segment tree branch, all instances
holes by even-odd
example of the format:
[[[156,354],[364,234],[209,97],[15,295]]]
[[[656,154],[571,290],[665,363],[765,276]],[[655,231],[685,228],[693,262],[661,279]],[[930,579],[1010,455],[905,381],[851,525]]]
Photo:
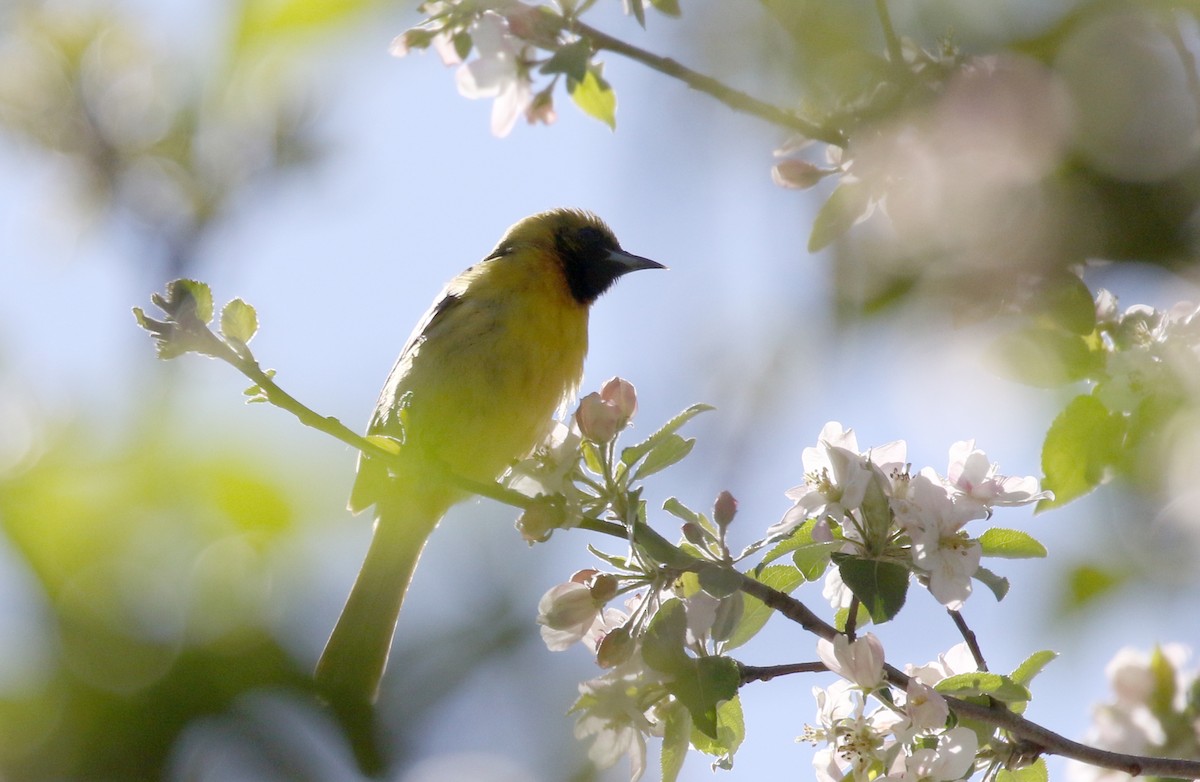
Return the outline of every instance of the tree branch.
[[[983,671],[988,671],[987,665],[980,648],[975,634],[969,627],[959,611],[947,609],[947,611],[966,643],[972,655],[978,670]]]
[[[778,126],[795,131],[806,137],[838,146],[845,146],[847,141],[841,131],[816,124],[794,113],[765,102],[733,88],[713,78],[687,67],[672,59],[658,55],[630,44],[577,20],[567,20],[567,28],[587,38],[597,50],[607,50],[631,59],[663,74],[679,80],[691,88],[709,95],[732,109],[758,117]]]

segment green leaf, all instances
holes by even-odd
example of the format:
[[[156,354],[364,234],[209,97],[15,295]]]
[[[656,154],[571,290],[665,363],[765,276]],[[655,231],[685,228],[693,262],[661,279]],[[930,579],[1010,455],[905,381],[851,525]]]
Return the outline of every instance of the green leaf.
[[[588,68],[582,80],[568,79],[568,92],[577,106],[587,114],[607,124],[611,129],[615,130],[616,96],[610,85],[602,77],[594,65]]]
[[[1103,353],[1094,349],[1091,342],[1084,337],[1056,327],[1033,325],[999,336],[988,349],[988,358],[998,371],[1016,381],[1037,387],[1052,388],[1094,376],[1103,368],[1104,358]]]
[[[590,440],[584,439],[581,443],[581,452],[583,456],[584,463],[589,470],[598,475],[603,475],[603,458],[597,445]]]
[[[1063,505],[1091,491],[1103,481],[1107,470],[1119,457],[1124,431],[1124,421],[1122,416],[1110,413],[1104,405],[1093,396],[1081,395],[1073,399],[1054,421],[1047,433],[1042,452],[1043,488],[1054,492],[1054,498],[1039,501],[1037,511]]]
[[[696,659],[687,658],[688,665],[681,667],[674,673],[674,677],[667,685],[668,690],[686,706],[691,715],[694,727],[713,740],[723,743],[718,727],[718,706],[724,701],[735,699],[740,681],[740,673],[736,662],[732,658],[715,656]]]
[[[874,623],[881,624],[893,618],[904,605],[909,581],[909,570],[898,563],[848,556],[835,558],[843,581],[868,611]]]
[[[693,418],[702,413],[715,409],[711,405],[701,404],[696,404],[681,412],[641,443],[623,449],[621,453],[621,462],[630,468],[637,462],[644,457],[662,441],[665,440]]]
[[[849,607],[840,608],[835,612],[834,623],[835,628],[841,632],[845,632],[848,626],[849,614]],[[860,601],[856,615],[855,627],[862,628],[871,622],[871,617],[864,605]]]
[[[670,514],[683,521],[698,524],[705,527],[710,526],[704,523],[703,515],[690,509],[675,497],[669,497],[663,504],[662,509]]]
[[[1078,275],[1066,271],[1062,271],[1046,277],[1041,283],[1036,297],[1028,309],[1030,314],[1042,316],[1056,325],[1074,334],[1086,336],[1095,331],[1096,321],[1095,302],[1091,291]]]
[[[1093,564],[1083,564],[1069,570],[1066,579],[1066,594],[1064,598],[1064,608],[1068,610],[1077,610],[1108,594],[1128,580],[1128,574],[1111,569],[1105,569]]]
[[[660,442],[647,454],[645,459],[636,470],[636,479],[643,479],[677,463],[686,457],[694,447],[696,442],[694,438],[685,439],[677,434],[672,434]]]
[[[185,326],[191,325],[189,321],[194,321],[199,324],[208,324],[212,320],[214,311],[211,290],[206,283],[189,279],[177,279],[167,283],[165,296],[156,293],[151,296],[152,302],[170,316],[172,320]]]
[[[1177,677],[1175,667],[1162,651],[1161,647],[1156,646],[1151,655],[1149,668],[1153,678],[1154,686],[1149,696],[1147,703],[1152,713],[1156,715],[1172,714],[1174,710],[1173,704],[1177,690]]]
[[[561,73],[566,75],[570,81],[581,82],[585,80],[592,52],[591,43],[586,39],[581,39],[565,45],[556,50],[546,62],[541,66],[540,71],[545,74]]]
[[[661,13],[667,16],[674,17],[680,17],[682,12],[678,0],[650,0],[652,6]]]
[[[220,327],[221,333],[228,339],[244,345],[250,341],[258,330],[258,323],[255,308],[239,298],[235,298],[223,308]]]
[[[773,609],[769,608],[759,599],[745,594],[745,604],[740,621],[722,646],[722,651],[728,651],[742,645],[759,632],[773,613]],[[783,593],[790,593],[805,581],[804,576],[794,567],[787,565],[778,565],[765,568],[760,571],[749,574],[755,580]]]
[[[1043,545],[1030,535],[1022,531],[1002,528],[990,528],[978,539],[981,546],[983,556],[1015,559],[1024,558],[1042,558],[1047,555],[1047,551]]]
[[[729,596],[737,592],[742,580],[741,574],[730,568],[713,563],[702,567],[697,574],[701,588],[711,596],[721,598]]]
[[[1011,679],[1017,684],[1028,687],[1032,680],[1037,675],[1051,662],[1058,657],[1058,653],[1050,650],[1042,650],[1032,654],[1012,672]]]
[[[367,9],[380,4],[375,0],[241,0],[241,14],[235,39],[242,50],[252,45],[279,43],[282,38],[300,33],[320,32],[348,22]]]
[[[645,28],[645,21],[644,0],[626,0],[628,6],[638,23],[643,28]]]
[[[642,637],[642,650],[643,658],[650,667],[662,673],[674,675],[688,668],[692,660],[684,650],[686,635],[686,616],[683,603],[675,598],[661,604]]]
[[[659,715],[663,718],[664,730],[661,757],[661,770],[662,782],[676,782],[690,748],[689,737],[692,731],[691,717],[686,708],[676,700]]]
[[[808,244],[808,252],[814,253],[824,248],[845,233],[864,216],[869,206],[869,192],[862,182],[842,182],[831,194],[829,198],[819,210],[814,220]]]
[[[998,602],[1003,600],[1010,588],[1010,583],[1008,579],[999,575],[988,569],[980,566],[973,575],[973,578],[986,586],[993,594]]]
[[[808,581],[815,581],[825,574],[828,568],[831,557],[843,543],[838,540],[820,543],[812,543],[797,549],[793,554],[792,561]]]
[[[745,738],[744,714],[739,699],[736,695],[717,706],[717,736],[713,738],[697,730],[692,732],[692,744],[697,750],[713,756],[725,755],[731,758]]]
[[[938,682],[935,688],[940,693],[957,697],[968,697],[976,695],[988,696],[1007,703],[1029,701],[1031,696],[1027,688],[1013,681],[1010,677],[988,672],[970,672],[952,676]]]
[[[746,595],[739,591],[731,594],[721,599],[718,604],[709,634],[714,641],[721,642],[728,640],[740,625],[745,608]]]
[[[813,542],[812,531],[815,525],[815,519],[810,518],[797,527],[785,538],[778,543],[765,554],[757,567],[760,569],[771,562],[775,561],[781,557]]]
[[[996,782],[1048,782],[1049,777],[1045,759],[1040,757],[1029,765],[1015,770],[1001,769],[996,776]]]

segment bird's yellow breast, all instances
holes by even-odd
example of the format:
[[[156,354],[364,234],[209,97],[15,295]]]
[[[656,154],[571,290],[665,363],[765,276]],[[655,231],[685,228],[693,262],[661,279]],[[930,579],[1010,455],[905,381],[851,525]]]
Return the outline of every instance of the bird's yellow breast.
[[[404,399],[406,451],[416,443],[462,475],[480,480],[494,480],[512,461],[527,454],[541,438],[555,410],[578,388],[587,347],[587,307],[572,299],[556,255],[533,248],[524,248],[478,264],[450,282],[399,360],[381,396],[375,431],[398,433],[397,403]]]

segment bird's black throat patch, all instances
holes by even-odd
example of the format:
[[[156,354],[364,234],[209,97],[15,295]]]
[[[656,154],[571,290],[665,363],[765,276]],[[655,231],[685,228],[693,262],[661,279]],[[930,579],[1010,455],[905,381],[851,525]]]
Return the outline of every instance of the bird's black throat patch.
[[[609,258],[611,253],[621,250],[615,236],[606,228],[595,225],[586,225],[581,227],[561,228],[555,235],[555,246],[563,264],[564,273],[573,298],[581,304],[590,305],[620,277],[631,269]]]

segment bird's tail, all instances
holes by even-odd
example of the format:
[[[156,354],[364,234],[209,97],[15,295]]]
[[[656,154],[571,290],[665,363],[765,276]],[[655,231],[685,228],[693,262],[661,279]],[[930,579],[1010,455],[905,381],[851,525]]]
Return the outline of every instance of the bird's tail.
[[[396,499],[380,500],[375,530],[367,555],[344,608],[317,664],[314,676],[318,692],[336,706],[366,706],[375,701],[386,664],[402,602],[425,543],[445,508],[431,509],[424,503]]]

